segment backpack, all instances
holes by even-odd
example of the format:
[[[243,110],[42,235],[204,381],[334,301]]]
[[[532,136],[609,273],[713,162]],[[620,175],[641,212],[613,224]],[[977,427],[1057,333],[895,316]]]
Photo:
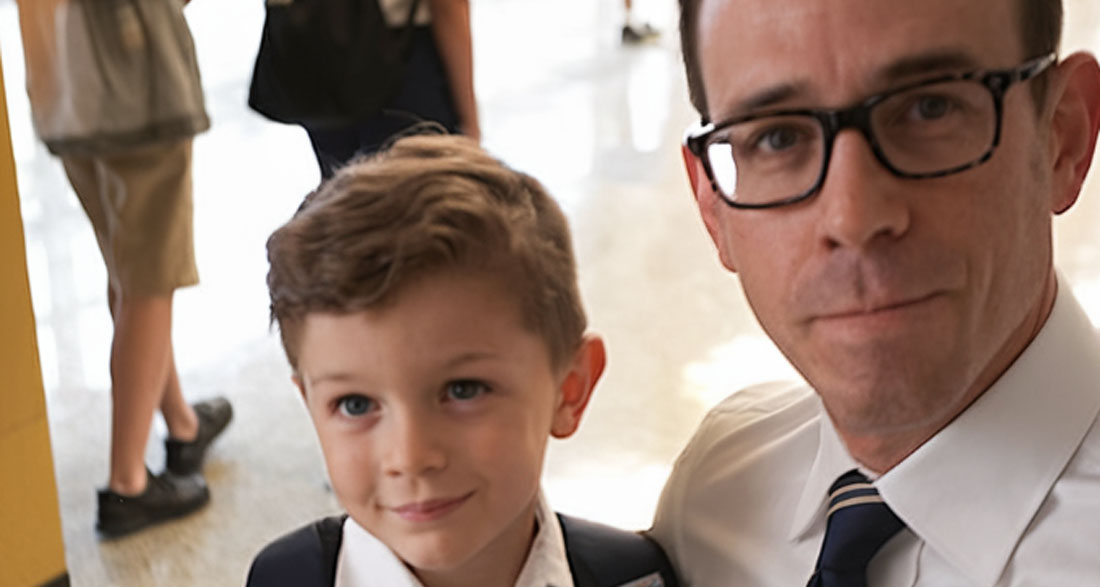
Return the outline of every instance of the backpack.
[[[377,0],[266,0],[266,15],[259,50],[255,62],[248,101],[250,107],[272,120],[314,127],[341,126],[359,122],[379,112],[400,87],[404,66],[408,57],[414,18],[421,0],[413,0],[406,23],[402,28],[390,28],[387,24]]]
[[[658,544],[642,533],[630,532],[593,522],[558,514],[563,533],[569,563],[576,587],[678,587],[678,580],[665,554]],[[345,515],[326,518],[305,526],[267,545],[255,558],[249,571],[246,587],[331,587],[334,583]]]

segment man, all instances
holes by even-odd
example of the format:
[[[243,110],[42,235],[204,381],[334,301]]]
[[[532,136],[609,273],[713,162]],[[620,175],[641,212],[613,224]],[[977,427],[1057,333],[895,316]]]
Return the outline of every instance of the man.
[[[757,386],[737,392],[711,412],[678,461],[659,504],[654,531],[690,585],[944,586],[1100,585],[1100,340],[1052,263],[1051,217],[1073,206],[1089,167],[1100,123],[1100,67],[1090,54],[1055,59],[1061,20],[1061,0],[681,0],[684,51],[692,97],[705,122],[685,139],[684,156],[701,215],[725,267],[738,273],[747,298],[765,330],[810,384]]]
[[[197,283],[192,230],[191,137],[209,127],[191,36],[182,12],[183,4],[174,0],[119,1],[19,0],[19,7],[28,77],[27,83],[35,130],[52,153],[59,156],[69,180],[93,227],[108,273],[107,301],[114,325],[110,358],[112,389],[110,468],[107,486],[98,492],[97,528],[104,537],[121,536],[193,511],[207,503],[210,494],[200,471],[207,448],[229,423],[233,409],[223,397],[188,405],[180,386],[171,339],[174,290]],[[162,413],[168,432],[165,470],[154,476],[143,460],[155,412]]]

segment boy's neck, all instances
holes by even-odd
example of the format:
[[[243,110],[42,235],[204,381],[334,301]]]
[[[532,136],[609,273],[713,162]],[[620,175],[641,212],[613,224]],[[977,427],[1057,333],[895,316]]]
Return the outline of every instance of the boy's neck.
[[[518,518],[517,522],[511,530],[504,533],[491,543],[464,565],[459,568],[437,572],[421,569],[412,569],[424,587],[467,587],[471,585],[482,587],[513,587],[526,562],[538,530],[535,513],[536,503],[531,508]]]

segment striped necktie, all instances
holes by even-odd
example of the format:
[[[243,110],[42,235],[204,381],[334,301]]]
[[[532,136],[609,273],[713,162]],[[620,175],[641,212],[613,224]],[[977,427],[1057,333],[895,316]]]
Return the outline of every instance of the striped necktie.
[[[839,477],[830,489],[826,530],[824,539],[813,576],[809,580],[808,587],[866,587],[866,572],[868,563],[883,544],[904,527],[904,523],[893,513],[866,477],[853,469]]]

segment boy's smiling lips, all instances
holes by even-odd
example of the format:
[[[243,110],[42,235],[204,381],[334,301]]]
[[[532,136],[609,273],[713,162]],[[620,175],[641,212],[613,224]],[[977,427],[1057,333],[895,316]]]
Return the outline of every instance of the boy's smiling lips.
[[[411,522],[427,522],[436,520],[446,516],[464,504],[475,492],[471,491],[457,497],[439,498],[415,502],[411,502],[388,509],[405,520]]]

